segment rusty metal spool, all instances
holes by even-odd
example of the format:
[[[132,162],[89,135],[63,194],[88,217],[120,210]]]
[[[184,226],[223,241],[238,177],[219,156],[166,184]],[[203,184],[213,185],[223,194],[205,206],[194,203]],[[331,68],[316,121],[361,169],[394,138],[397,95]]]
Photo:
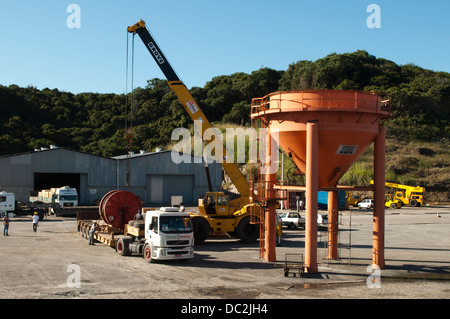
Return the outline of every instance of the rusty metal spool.
[[[115,190],[107,193],[102,199],[99,206],[99,214],[102,220],[107,224],[120,229],[124,229],[124,225],[128,223],[128,221],[132,220],[138,211],[142,209],[141,203],[139,198],[134,194],[130,192],[126,191],[119,190]]]

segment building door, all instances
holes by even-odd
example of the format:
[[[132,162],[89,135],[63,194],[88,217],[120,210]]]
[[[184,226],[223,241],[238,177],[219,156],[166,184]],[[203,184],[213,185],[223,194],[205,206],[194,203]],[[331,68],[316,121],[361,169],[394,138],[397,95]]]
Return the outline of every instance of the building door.
[[[193,203],[194,186],[194,175],[147,175],[147,198],[150,199],[150,204],[170,204],[171,200],[171,196],[183,196],[183,203]]]

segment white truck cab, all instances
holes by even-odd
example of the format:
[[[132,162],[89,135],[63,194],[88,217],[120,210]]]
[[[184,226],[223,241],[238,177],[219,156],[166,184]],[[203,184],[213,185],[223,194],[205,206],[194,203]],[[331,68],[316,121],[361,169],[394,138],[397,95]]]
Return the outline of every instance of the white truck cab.
[[[147,262],[151,262],[155,260],[186,260],[194,257],[194,234],[191,219],[188,213],[178,212],[178,208],[168,207],[162,207],[158,210],[146,210],[144,213],[145,217],[143,221],[130,221],[125,227],[124,235],[118,238],[116,244],[116,250],[120,255],[125,256],[134,253],[143,256]]]
[[[120,254],[125,250],[125,254],[132,253],[137,253],[142,255],[146,261],[151,262],[154,260],[164,260],[189,259],[194,257],[194,234],[191,219],[189,214],[180,212],[175,208],[171,207],[162,207],[158,210],[149,210],[145,212],[145,221],[144,236],[127,236],[119,240],[119,245],[124,246],[117,249]],[[127,228],[131,231],[132,227]]]
[[[59,202],[60,206],[65,207],[78,206],[78,195],[77,190],[76,188],[72,188],[68,186],[64,186],[56,189],[56,193],[55,202]]]
[[[143,250],[143,258],[150,262],[153,259],[157,260],[182,259],[189,259],[194,257],[194,248],[193,250],[194,240],[193,229],[191,219],[188,213],[178,212],[178,208],[168,207],[162,207],[158,210],[145,212],[145,242]]]
[[[0,216],[3,217],[8,213],[10,213],[14,212],[15,208],[15,197],[14,193],[8,193],[4,191],[0,192]]]

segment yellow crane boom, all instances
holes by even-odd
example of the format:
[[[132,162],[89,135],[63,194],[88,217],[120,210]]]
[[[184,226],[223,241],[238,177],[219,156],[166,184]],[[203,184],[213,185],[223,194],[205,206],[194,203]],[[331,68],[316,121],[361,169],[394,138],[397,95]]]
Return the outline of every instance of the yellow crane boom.
[[[197,243],[204,241],[209,234],[222,234],[224,233],[233,234],[245,241],[255,241],[259,236],[259,227],[250,221],[249,214],[245,206],[250,204],[249,191],[249,185],[234,161],[227,160],[231,157],[222,141],[223,154],[224,158],[219,159],[224,170],[234,184],[240,195],[238,198],[230,200],[228,195],[223,192],[207,192],[205,198],[199,201],[199,210],[202,218],[193,215],[194,233]],[[150,33],[147,29],[144,21],[141,20],[127,29],[129,33],[138,34],[144,44],[167,79],[169,87],[174,91],[185,110],[194,121],[201,121],[201,132],[202,140],[206,130],[212,127],[203,112],[194,99],[185,85],[179,78],[174,70]]]

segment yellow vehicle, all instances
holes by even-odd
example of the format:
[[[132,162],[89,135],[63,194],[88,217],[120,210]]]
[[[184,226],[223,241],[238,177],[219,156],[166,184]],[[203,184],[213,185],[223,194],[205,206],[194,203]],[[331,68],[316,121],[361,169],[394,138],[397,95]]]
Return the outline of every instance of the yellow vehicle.
[[[350,192],[346,192],[346,198],[348,205],[353,205],[351,206],[357,207],[359,202],[360,202],[364,199],[360,199],[362,198],[355,196],[356,197],[352,197],[352,193]]]
[[[398,201],[402,206],[405,205],[416,207],[423,205],[423,194],[425,191],[425,187],[415,186],[417,187],[388,182],[385,182],[385,186],[397,189],[401,189],[401,191],[396,191],[394,196],[392,200],[394,201]],[[373,180],[369,183],[373,184],[374,182]]]
[[[394,209],[400,209],[402,205],[401,205],[400,201],[396,200],[394,200],[394,198],[392,194],[386,194],[385,197],[385,207],[391,208]]]
[[[259,237],[259,225],[250,219],[250,213],[247,209],[250,203],[249,192],[249,186],[245,178],[235,163],[222,160],[221,163],[224,170],[238,190],[239,195],[234,198],[224,192],[214,192],[210,189],[204,198],[199,200],[199,215],[195,214],[191,215],[194,229],[195,243],[202,243],[209,235],[222,235],[226,233],[247,242],[256,241]],[[204,114],[192,96],[187,88],[179,78],[151,35],[147,29],[144,21],[141,20],[126,30],[134,35],[137,33],[161,70],[167,78],[169,86],[174,92],[190,117],[195,121],[201,121],[201,136],[203,137],[206,130],[212,127]],[[225,146],[222,142],[224,158],[230,158]]]

